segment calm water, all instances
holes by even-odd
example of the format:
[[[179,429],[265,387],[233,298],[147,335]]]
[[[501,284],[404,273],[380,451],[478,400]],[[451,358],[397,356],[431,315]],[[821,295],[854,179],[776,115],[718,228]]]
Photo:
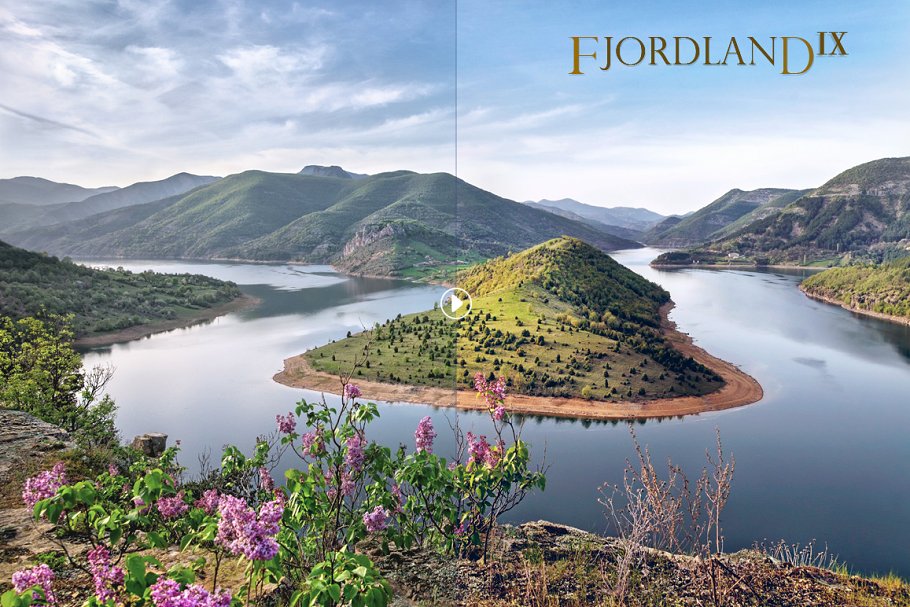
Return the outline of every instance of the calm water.
[[[668,289],[677,305],[671,317],[710,352],[735,363],[759,380],[766,392],[763,402],[741,409],[634,425],[637,433],[658,461],[671,457],[696,475],[719,427],[726,447],[736,455],[736,476],[724,523],[728,550],[765,540],[817,541],[861,571],[910,573],[910,407],[910,328],[857,317],[846,311],[808,300],[796,288],[799,276],[772,272],[690,270],[656,271],[646,266],[656,251],[638,250],[615,254],[616,259]],[[288,411],[299,398],[316,399],[319,394],[282,387],[270,380],[285,358],[398,314],[429,309],[444,289],[397,281],[343,277],[324,266],[249,265],[152,261],[123,263],[127,268],[198,272],[234,281],[263,301],[257,308],[230,314],[208,324],[88,352],[86,365],[111,362],[117,370],[109,389],[120,405],[119,424],[125,436],[160,430],[182,441],[184,463],[193,466],[198,454],[230,442],[249,448],[253,436],[272,430],[276,414]],[[547,450],[548,491],[529,498],[512,517],[518,520],[545,518],[597,531],[606,528],[596,489],[605,481],[616,482],[631,451],[627,424],[595,424],[549,419],[528,419],[523,433],[537,454]],[[391,404],[382,406],[382,418],[370,436],[392,446],[413,441],[413,430],[420,417],[431,414],[439,431],[457,417],[451,410]],[[483,417],[459,413],[461,426],[484,430]]]

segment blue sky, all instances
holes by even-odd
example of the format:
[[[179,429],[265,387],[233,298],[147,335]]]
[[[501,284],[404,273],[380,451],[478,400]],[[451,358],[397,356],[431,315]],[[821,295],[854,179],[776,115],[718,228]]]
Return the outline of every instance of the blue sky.
[[[340,164],[358,173],[397,169],[456,171],[468,181],[513,199],[572,197],[591,204],[646,206],[665,213],[693,210],[733,187],[811,187],[855,164],[880,157],[910,154],[910,60],[904,37],[910,29],[910,3],[901,1],[629,2],[502,2],[418,0],[382,2],[175,2],[164,0],[0,0],[0,177],[29,174],[94,186],[161,178],[179,171],[222,175],[250,168],[292,172],[307,164]],[[847,58],[819,60],[806,76],[782,76],[769,67],[640,67],[571,77],[571,35],[652,36],[812,36],[818,30],[847,30]]]

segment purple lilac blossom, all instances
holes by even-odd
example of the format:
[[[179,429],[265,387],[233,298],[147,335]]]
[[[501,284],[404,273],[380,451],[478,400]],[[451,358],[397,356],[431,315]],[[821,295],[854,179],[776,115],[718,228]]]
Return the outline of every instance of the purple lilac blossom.
[[[54,496],[59,488],[66,484],[65,465],[61,462],[57,462],[50,471],[43,471],[25,481],[22,498],[27,507],[33,508],[37,502]]]
[[[419,422],[414,434],[417,452],[424,452],[431,454],[433,450],[433,442],[437,435],[434,429],[431,416],[425,416]]]
[[[15,572],[12,576],[12,581],[15,591],[21,593],[30,588],[36,587],[40,587],[44,594],[44,598],[43,603],[49,605],[56,605],[57,599],[53,591],[53,583],[56,576],[49,566],[44,563],[33,568]],[[39,600],[41,597],[37,591],[32,594],[32,600]]]
[[[201,586],[194,584],[188,586],[182,590],[177,582],[162,576],[151,588],[151,597],[155,607],[230,607],[231,595],[229,591],[221,591],[220,588],[211,593]]]
[[[386,529],[388,522],[389,515],[385,508],[381,506],[376,506],[373,510],[363,515],[363,521],[368,532],[372,533]]]
[[[93,578],[95,594],[99,601],[105,602],[113,598],[117,598],[124,583],[124,569],[112,565],[110,553],[104,545],[99,545],[87,554],[90,572]]]
[[[161,497],[157,502],[157,508],[160,514],[166,519],[176,518],[186,513],[189,508],[188,504],[184,500],[184,492],[180,491],[177,495],[170,497]]]
[[[218,526],[217,543],[236,555],[242,554],[251,560],[265,561],[274,558],[278,551],[278,544],[274,537],[279,531],[279,522],[284,510],[281,498],[262,504],[259,515],[243,500],[233,496],[224,495],[220,498],[218,509],[221,516]]]
[[[296,428],[296,420],[292,413],[289,412],[286,416],[276,415],[276,422],[280,433],[285,434],[292,434]]]

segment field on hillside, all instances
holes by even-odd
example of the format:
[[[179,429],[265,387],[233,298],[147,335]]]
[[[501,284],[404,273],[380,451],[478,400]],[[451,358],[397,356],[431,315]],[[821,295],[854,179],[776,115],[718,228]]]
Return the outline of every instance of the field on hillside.
[[[505,377],[511,391],[528,395],[579,397],[603,400],[636,400],[707,393],[718,388],[721,382],[709,371],[673,372],[629,344],[578,328],[579,319],[568,305],[561,302],[553,303],[532,287],[496,293],[475,299],[472,313],[460,321],[449,320],[437,310],[397,317],[369,330],[310,351],[306,356],[315,369],[333,374],[349,371],[357,360],[365,361],[355,373],[355,378],[422,386],[470,388],[475,373],[482,372]]]

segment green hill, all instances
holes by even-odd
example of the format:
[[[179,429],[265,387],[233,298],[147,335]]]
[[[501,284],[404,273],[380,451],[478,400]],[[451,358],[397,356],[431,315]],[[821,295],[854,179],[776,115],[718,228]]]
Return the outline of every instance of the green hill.
[[[754,214],[758,209],[779,206],[780,199],[791,203],[794,190],[771,188],[763,188],[750,191],[735,189],[731,190],[713,202],[692,214],[668,225],[659,224],[645,235],[645,241],[649,244],[660,246],[682,247],[707,242],[734,223]]]
[[[236,285],[199,275],[169,275],[150,272],[134,273],[123,270],[97,270],[45,255],[31,252],[0,242],[0,315],[17,318],[50,314],[61,315],[74,314],[73,328],[79,337],[152,323],[192,318],[207,309],[230,302],[241,295]]]
[[[910,157],[882,159],[863,164],[843,172],[819,188],[809,192],[790,204],[701,249],[694,249],[690,257],[706,261],[732,257],[761,264],[818,264],[833,265],[845,261],[860,259],[881,261],[900,255],[910,235]],[[686,255],[678,255],[674,258],[683,263]]]
[[[473,294],[472,314],[459,321],[449,321],[437,310],[394,318],[373,329],[307,352],[307,359],[316,369],[331,373],[350,370],[356,358],[369,349],[369,365],[357,370],[358,377],[391,383],[451,387],[468,387],[477,371],[504,376],[513,391],[525,394],[623,400],[706,393],[720,387],[722,381],[708,370],[669,346],[659,331],[659,307],[670,300],[668,293],[584,242],[573,238],[557,238],[508,257],[497,258],[460,273],[458,284]]]
[[[446,268],[516,251],[561,235],[576,236],[602,249],[634,248],[641,245],[573,221],[502,198],[444,173],[427,174],[399,171],[355,179],[322,175],[269,173],[249,170],[195,190],[182,197],[119,209],[83,220],[11,234],[9,240],[18,246],[65,255],[130,257],[221,258],[331,263],[349,272],[382,275],[424,275],[444,272]]]
[[[910,256],[896,261],[880,265],[860,265],[828,269],[804,280],[801,285],[801,289],[810,295],[837,302],[854,310],[871,312],[910,319]]]

